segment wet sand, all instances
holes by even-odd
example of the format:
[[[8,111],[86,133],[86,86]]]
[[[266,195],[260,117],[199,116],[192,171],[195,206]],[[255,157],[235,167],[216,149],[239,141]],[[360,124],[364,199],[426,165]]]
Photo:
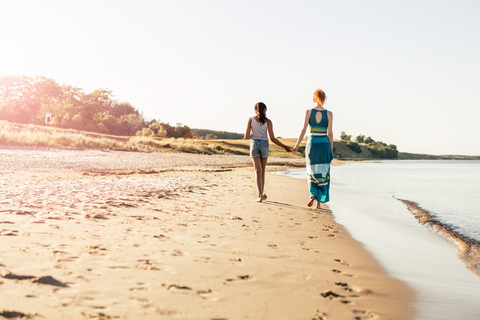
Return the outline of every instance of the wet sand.
[[[253,169],[249,158],[244,156],[217,156],[171,153],[151,153],[45,150],[0,148],[0,315],[9,318],[27,316],[33,319],[334,319],[411,319],[412,292],[401,282],[387,276],[374,259],[341,226],[334,223],[330,210],[316,210],[304,207],[309,198],[304,181],[268,173],[266,182],[267,202],[256,203]],[[301,159],[269,158],[269,170],[304,165]]]

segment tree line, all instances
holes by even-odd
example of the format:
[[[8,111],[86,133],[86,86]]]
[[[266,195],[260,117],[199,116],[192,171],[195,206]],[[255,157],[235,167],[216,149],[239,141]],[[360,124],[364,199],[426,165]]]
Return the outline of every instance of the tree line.
[[[347,141],[347,146],[357,153],[361,153],[361,149],[359,143],[366,144],[368,149],[374,157],[384,159],[398,159],[398,153],[397,146],[393,144],[387,144],[381,141],[376,141],[370,137],[366,137],[362,134],[360,134],[354,138],[354,141],[352,141],[352,135],[348,135],[342,130],[340,137],[342,141]]]
[[[56,127],[88,131],[107,134],[127,136],[138,135],[145,135],[163,137],[192,137],[190,128],[178,122],[175,126],[155,120],[147,120],[140,111],[129,103],[116,101],[111,90],[101,88],[85,94],[82,89],[67,85],[60,85],[52,79],[41,76],[1,76],[0,81],[0,119],[17,123],[41,125],[47,123]],[[50,119],[46,115],[51,115]]]

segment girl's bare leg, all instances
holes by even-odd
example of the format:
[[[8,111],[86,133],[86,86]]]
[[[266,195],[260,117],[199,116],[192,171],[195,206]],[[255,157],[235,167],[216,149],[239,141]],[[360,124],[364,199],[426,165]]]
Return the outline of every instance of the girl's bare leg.
[[[316,209],[323,209],[321,207],[321,203],[317,201],[316,204]]]
[[[257,202],[262,202],[263,200],[263,196],[262,198],[263,193],[264,181],[264,173],[262,169],[262,159],[264,158],[258,157],[252,157],[252,160],[254,165],[255,175],[255,179],[257,187],[258,195]]]
[[[266,200],[267,198],[266,194],[264,194],[265,177],[265,173],[268,157],[264,157],[266,158],[261,158],[262,174],[262,192],[261,194],[262,200]]]

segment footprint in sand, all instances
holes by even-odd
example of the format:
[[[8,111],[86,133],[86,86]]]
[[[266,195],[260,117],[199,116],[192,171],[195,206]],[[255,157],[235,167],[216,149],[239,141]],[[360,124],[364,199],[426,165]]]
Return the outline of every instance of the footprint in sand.
[[[184,253],[182,251],[178,250],[174,250],[172,253],[172,256],[184,256]]]
[[[135,292],[140,291],[145,291],[149,289],[146,287],[132,287],[134,288],[130,288],[129,291]]]
[[[92,313],[82,312],[82,315],[87,319],[96,319],[100,320],[109,319],[118,319],[121,317],[119,316],[109,315],[102,313]]]
[[[331,291],[327,291],[329,292],[321,293],[321,296],[325,297],[323,298],[327,298],[331,300],[333,299],[340,298],[344,298],[346,297],[339,294],[337,294]]]
[[[0,231],[0,236],[18,236],[18,232],[20,231],[16,230],[3,229],[1,230]]]
[[[337,269],[332,269],[331,271],[335,273],[342,273],[342,271]],[[356,277],[356,276],[348,274],[343,273],[345,274],[342,275],[349,277]]]
[[[327,314],[317,309],[317,311],[316,309],[313,317],[312,320],[327,320],[326,316]]]
[[[334,259],[334,261],[338,262],[342,265],[349,266],[351,265],[345,261],[344,261],[340,259]]]
[[[321,296],[328,299],[333,300],[340,300],[338,301],[344,304],[352,304],[353,302],[349,300],[346,300],[346,298],[356,297],[358,296],[351,296],[347,297],[336,293],[332,291],[326,291],[328,292],[321,293]]]
[[[107,255],[104,253],[100,251],[107,251],[107,249],[102,247],[101,245],[95,245],[91,246],[87,246],[86,248],[86,252],[89,254],[96,255]]]
[[[141,297],[131,297],[130,299],[134,300],[141,304],[144,308],[147,308],[151,306],[151,301],[148,299]]]
[[[33,283],[37,283],[42,284],[55,286],[60,287],[68,287],[68,285],[57,280],[51,276],[43,276],[39,277],[27,275],[18,275],[11,273],[7,274],[3,276],[4,279],[17,280],[29,280]]]
[[[226,279],[227,282],[231,282],[241,280],[248,280],[252,278],[252,276],[248,275],[245,275],[241,276],[237,276],[237,278],[234,278]]]
[[[353,312],[355,316],[354,320],[371,319],[378,319],[378,315],[375,313],[371,311],[361,310],[353,310]]]
[[[147,259],[145,260],[141,259],[143,260],[137,260],[141,263],[137,265],[136,264],[136,268],[146,270],[155,270],[160,271],[161,269],[154,263],[152,263],[152,261]]]
[[[348,284],[348,283],[337,282],[334,284],[343,288],[343,289],[349,292],[355,292]]]
[[[217,301],[218,299],[217,295],[210,289],[205,289],[207,290],[198,290],[197,293],[199,296],[206,300],[213,301]]]
[[[187,286],[182,285],[172,284],[167,287],[167,290],[178,293],[187,294],[191,293],[193,289]]]
[[[1,316],[8,319],[16,319],[25,318],[27,319],[32,318],[38,315],[37,313],[33,314],[20,312],[19,311],[5,310],[0,310],[0,316]]]
[[[177,311],[174,310],[164,309],[157,308],[155,312],[156,313],[161,315],[172,316],[179,316],[182,314]]]
[[[240,258],[233,258],[229,260],[233,263],[231,264],[239,265],[243,265],[243,260]]]

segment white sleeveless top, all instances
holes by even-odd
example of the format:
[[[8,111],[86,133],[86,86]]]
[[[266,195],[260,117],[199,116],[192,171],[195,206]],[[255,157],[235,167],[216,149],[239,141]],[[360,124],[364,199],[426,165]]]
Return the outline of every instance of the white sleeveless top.
[[[263,124],[259,122],[256,121],[254,117],[252,117],[252,125],[251,123],[252,133],[249,139],[256,140],[268,140],[268,128],[267,121]]]

